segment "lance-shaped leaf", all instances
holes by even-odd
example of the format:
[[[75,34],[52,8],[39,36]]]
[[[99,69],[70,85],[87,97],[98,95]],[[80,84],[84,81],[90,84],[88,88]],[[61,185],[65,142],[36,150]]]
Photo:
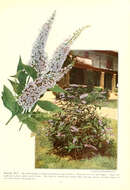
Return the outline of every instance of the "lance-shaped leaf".
[[[55,16],[56,11],[55,13],[55,10],[51,17],[43,26],[40,33],[39,34],[36,40],[32,49],[31,58],[29,64],[35,68],[39,75],[42,73],[43,74],[47,73],[49,70],[48,59],[47,54],[46,54],[44,49],[45,47],[48,36],[49,33]]]
[[[27,77],[28,76],[26,72],[23,70],[19,71],[18,70],[18,74],[17,72],[16,77],[21,85],[24,86],[25,86]]]
[[[37,104],[43,109],[47,111],[58,112],[56,111],[61,111],[63,110],[56,105],[48,101],[38,101]]]
[[[18,70],[17,74],[13,76],[10,76],[16,78],[17,78],[20,83],[24,85],[25,85],[27,77],[29,76],[33,78],[34,81],[37,77],[37,73],[36,70],[32,67],[28,65],[22,64],[21,65],[22,67],[21,68],[23,69],[19,70]]]
[[[31,76],[33,79],[34,81],[37,77],[37,73],[35,69],[28,65],[23,65],[25,70],[29,76]]]
[[[11,84],[15,93],[18,95],[20,95],[21,94],[24,87],[25,86],[21,85],[16,81],[9,80],[9,81]]]
[[[63,89],[58,85],[53,86],[55,87],[48,89],[51,90],[52,92],[59,93],[69,93]]]
[[[23,70],[24,68],[23,67],[23,63],[21,57],[20,55],[18,64],[17,68],[17,72]]]
[[[85,26],[79,29],[75,32],[74,32],[72,36],[71,36],[60,45],[59,46],[54,53],[51,60],[50,61],[49,66],[50,64],[50,71],[55,72],[61,71],[59,70],[62,68],[64,61],[65,61],[68,54],[70,50],[70,48],[74,41],[78,38],[82,31],[88,27],[90,26]]]
[[[4,87],[2,94],[2,98],[4,106],[12,112],[12,116],[11,117],[7,123],[9,123],[9,122],[13,117],[19,113],[23,112],[22,111],[22,108],[19,106],[10,90],[5,86]]]
[[[38,127],[40,124],[40,122],[35,119],[36,118],[31,117],[27,114],[18,114],[18,118],[21,123],[22,121],[22,123],[27,125],[27,126],[32,132],[36,132]]]

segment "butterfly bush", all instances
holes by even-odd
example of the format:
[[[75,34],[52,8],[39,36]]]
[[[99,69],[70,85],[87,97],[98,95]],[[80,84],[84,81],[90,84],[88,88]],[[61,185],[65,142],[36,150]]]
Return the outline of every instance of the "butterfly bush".
[[[23,108],[23,112],[30,111],[35,104],[39,99],[41,95],[45,93],[47,89],[52,88],[54,85],[55,87],[56,82],[60,80],[64,75],[65,74],[72,68],[72,64],[70,65],[69,65],[63,69],[61,69],[59,73],[57,73],[53,72],[53,73],[46,74],[43,76],[38,77],[35,81],[31,82],[28,84],[27,85],[23,91],[21,96],[19,97],[18,102]]]
[[[35,104],[39,99],[47,90],[48,89],[54,87],[56,83],[57,82],[72,68],[73,64],[73,63],[68,65],[67,67],[62,68],[64,62],[70,50],[70,48],[73,43],[84,29],[89,26],[86,26],[79,29],[71,36],[60,45],[59,46],[54,53],[52,57],[52,59],[48,60],[47,56],[44,50],[48,35],[55,16],[55,12],[54,12],[48,22],[43,25],[42,29],[35,42],[32,50],[31,59],[29,63],[29,65],[33,67],[37,72],[37,78],[33,81],[29,82],[25,87],[18,99],[18,104],[23,107],[23,112],[26,112],[31,110]]]
[[[55,17],[56,11],[54,11],[54,12],[50,18],[43,26],[40,33],[39,34],[36,40],[32,49],[31,58],[29,64],[30,65],[34,67],[40,76],[41,73],[44,74],[48,72],[49,70],[48,58],[47,54],[44,50],[47,40],[49,33]]]
[[[100,154],[106,156],[116,156],[116,144],[115,139],[111,125],[110,121],[105,118],[98,115],[96,106],[94,105],[85,105],[81,103],[72,102],[68,101],[64,101],[64,104],[60,104],[58,105],[62,107],[63,112],[54,113],[53,116],[54,120],[48,120],[49,125],[46,127],[44,131],[47,136],[52,143],[52,146],[54,153],[64,156],[67,155],[71,156],[71,158],[76,159],[80,159],[88,157],[90,158],[96,155],[96,154]]]

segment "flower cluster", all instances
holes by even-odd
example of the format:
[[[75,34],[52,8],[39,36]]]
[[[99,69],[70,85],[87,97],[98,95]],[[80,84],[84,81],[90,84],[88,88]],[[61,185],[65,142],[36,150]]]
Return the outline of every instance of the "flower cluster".
[[[50,61],[50,66],[51,66],[50,70],[54,72],[58,72],[61,68],[70,50],[70,48],[66,41],[67,41],[67,40],[61,44],[56,50],[53,56],[52,55],[52,59]]]
[[[55,11],[52,16],[48,21],[49,22],[45,23],[33,47],[32,52],[31,59],[29,63],[30,65],[36,69],[38,76],[38,77],[35,81],[27,83],[25,87],[25,88],[22,92],[22,96],[19,96],[18,101],[19,105],[21,105],[24,111],[30,111],[36,102],[37,102],[41,95],[45,93],[47,89],[54,87],[56,83],[57,82],[72,68],[73,64],[73,63],[70,64],[66,67],[62,68],[64,62],[70,50],[70,47],[74,41],[87,26],[83,27],[78,30],[70,37],[58,47],[50,61],[48,61],[46,54],[44,50],[48,35],[49,32],[55,16]]]
[[[105,88],[105,90],[103,90],[100,88],[95,87],[94,86],[93,91],[89,92],[89,89],[87,85],[72,84],[68,87],[70,88],[65,88],[65,90],[69,93],[63,93],[57,94],[57,98],[60,102],[60,100],[66,101],[81,102],[84,104],[93,104],[97,106],[98,107],[103,104],[106,104],[108,97],[108,92]]]
[[[51,60],[50,61],[50,71],[57,72],[61,69],[66,58],[70,50],[70,47],[73,43],[78,37],[83,30],[88,27],[90,26],[86,26],[84,27],[83,27],[79,29],[71,36],[67,39],[60,45],[59,46],[54,53]]]
[[[61,106],[63,111],[64,112],[58,112],[53,115],[54,119],[53,121],[49,122],[49,124],[45,130],[45,133],[49,135],[48,136],[49,140],[52,142],[54,150],[57,154],[68,155],[75,159],[83,158],[85,156],[91,157],[96,154],[100,154],[107,155],[108,153],[108,148],[109,150],[109,155],[111,155],[111,145],[114,141],[113,132],[111,127],[111,123],[106,119],[102,117],[99,116],[96,110],[96,106],[92,105],[84,105],[81,103],[75,103],[71,102],[67,101],[69,102],[64,102],[65,104]]]
[[[18,102],[23,108],[23,112],[30,111],[35,104],[39,99],[41,95],[45,93],[47,89],[52,88],[54,85],[55,87],[56,82],[60,80],[64,75],[65,74],[72,68],[72,65],[68,65],[68,66],[64,68],[58,73],[53,72],[53,73],[46,74],[43,76],[38,77],[36,80],[29,83],[27,85],[23,91],[22,90],[22,95],[19,97]]]
[[[56,12],[54,10],[54,12],[50,18],[43,26],[40,33],[39,34],[36,40],[32,49],[31,58],[29,64],[35,68],[39,75],[42,74],[44,74],[48,72],[49,70],[48,57],[45,51],[44,50],[48,36],[49,33],[53,22],[55,17]]]

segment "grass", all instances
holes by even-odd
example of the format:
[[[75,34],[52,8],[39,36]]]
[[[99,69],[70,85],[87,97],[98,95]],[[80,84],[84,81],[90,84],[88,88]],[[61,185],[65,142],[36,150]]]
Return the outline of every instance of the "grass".
[[[70,157],[60,157],[51,153],[51,146],[47,139],[47,137],[44,137],[44,140],[43,138],[41,143],[40,140],[41,139],[37,135],[36,140],[36,144],[35,159],[35,167],[38,168],[42,168],[65,169],[109,169],[116,169],[117,165],[117,161],[116,157],[109,157],[98,155],[90,159],[75,160],[71,160]],[[116,142],[117,140],[117,120],[111,119],[112,127]]]
[[[118,106],[118,100],[109,100],[106,102],[101,104],[103,105],[100,106],[104,107],[113,108],[117,108]]]
[[[43,168],[62,169],[104,169],[108,169],[106,170],[112,169],[116,169],[117,165],[117,161],[116,157],[110,157],[98,155],[90,159],[75,160],[71,160],[70,157],[60,157],[51,153],[51,146],[47,139],[48,138],[44,136],[41,142],[38,136],[36,138],[36,142],[35,161],[35,167],[38,168]],[[107,103],[104,103],[100,106],[111,108],[117,108],[118,101],[116,100],[108,100]],[[110,119],[113,131],[115,138],[116,143],[117,141],[117,120],[113,119]]]
[[[90,159],[76,160],[69,160],[69,158],[61,158],[55,155],[51,155],[44,153],[43,152],[41,159],[36,162],[36,168],[44,168],[61,169],[116,169],[116,158],[112,157],[111,158],[107,157],[99,156],[101,155],[96,156],[93,158],[89,160]]]

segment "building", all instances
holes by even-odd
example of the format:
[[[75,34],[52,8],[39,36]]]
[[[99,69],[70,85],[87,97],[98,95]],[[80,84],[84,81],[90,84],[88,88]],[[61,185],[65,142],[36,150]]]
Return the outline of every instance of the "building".
[[[93,81],[94,85],[102,87],[103,89],[106,88],[111,90],[114,91],[117,86],[118,80],[118,53],[114,51],[98,50],[72,50],[70,53],[75,56],[76,63],[66,78],[70,82],[66,81],[66,84],[70,83],[73,84],[87,84],[88,81]]]

